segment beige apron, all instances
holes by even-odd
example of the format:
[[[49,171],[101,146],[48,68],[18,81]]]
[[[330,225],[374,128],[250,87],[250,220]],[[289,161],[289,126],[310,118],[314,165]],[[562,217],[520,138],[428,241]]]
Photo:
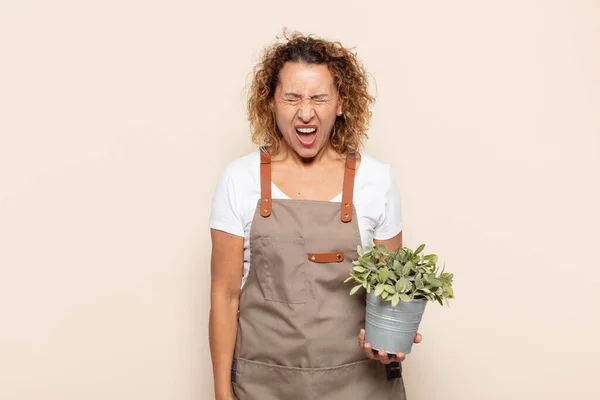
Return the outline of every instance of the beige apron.
[[[393,370],[377,361],[367,359],[357,340],[359,330],[364,327],[365,309],[364,291],[349,296],[350,284],[343,284],[357,256],[357,247],[361,242],[356,213],[352,201],[356,160],[354,155],[347,156],[341,204],[337,202],[298,200],[272,200],[270,154],[261,151],[261,195],[252,224],[250,239],[251,254],[249,275],[240,295],[240,313],[232,372],[232,385],[235,396],[241,400],[293,400],[324,399],[328,400],[405,399],[405,392],[398,362]]]

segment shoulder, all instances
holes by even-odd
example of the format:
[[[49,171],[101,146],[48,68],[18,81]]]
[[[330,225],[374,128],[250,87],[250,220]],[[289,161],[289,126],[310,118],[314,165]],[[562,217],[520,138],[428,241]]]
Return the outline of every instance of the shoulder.
[[[235,159],[229,162],[225,167],[223,172],[228,175],[234,178],[239,177],[244,177],[250,175],[259,170],[260,166],[260,151],[255,151]]]
[[[229,197],[233,196],[240,199],[243,199],[258,188],[260,184],[260,152],[256,151],[230,161],[220,172],[220,177],[217,184],[216,192],[217,197],[221,197],[225,195]]]
[[[360,163],[359,168],[365,167],[367,169],[377,172],[381,172],[389,170],[389,165],[365,152],[360,152]]]
[[[220,182],[225,182],[241,195],[248,190],[251,190],[257,183],[260,184],[260,151],[255,151],[230,161],[221,172]]]
[[[222,170],[213,195],[212,206],[211,226],[240,235],[240,222],[243,227],[246,221],[246,211],[251,209],[256,206],[251,204],[259,196],[260,178],[260,153],[256,151],[229,162]]]
[[[360,162],[356,178],[358,182],[369,186],[374,185],[381,188],[385,188],[390,185],[392,178],[392,173],[390,165],[381,161],[366,153],[360,152]]]

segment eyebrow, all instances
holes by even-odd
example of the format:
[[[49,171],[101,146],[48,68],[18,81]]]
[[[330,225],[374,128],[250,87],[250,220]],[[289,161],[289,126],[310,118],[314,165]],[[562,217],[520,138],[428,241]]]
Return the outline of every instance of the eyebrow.
[[[288,93],[284,93],[285,96],[299,97],[303,97],[301,95],[296,93],[290,92]],[[319,94],[316,94],[310,97],[313,98],[320,97],[324,97],[328,96],[328,94],[324,94],[323,93]]]

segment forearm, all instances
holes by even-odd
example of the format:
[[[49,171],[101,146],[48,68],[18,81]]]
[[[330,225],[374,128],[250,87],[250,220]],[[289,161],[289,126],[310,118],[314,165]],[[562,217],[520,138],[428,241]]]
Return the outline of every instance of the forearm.
[[[213,367],[214,385],[216,397],[218,399],[230,398],[231,394],[231,369],[237,331],[237,316],[239,304],[239,297],[233,294],[213,293],[211,296],[211,305],[209,325],[209,336],[211,355]]]

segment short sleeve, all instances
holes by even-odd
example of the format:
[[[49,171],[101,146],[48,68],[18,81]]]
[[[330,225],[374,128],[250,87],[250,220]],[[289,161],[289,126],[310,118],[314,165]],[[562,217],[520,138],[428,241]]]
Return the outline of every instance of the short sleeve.
[[[239,236],[244,237],[244,228],[240,216],[240,202],[236,195],[236,191],[235,182],[229,170],[225,169],[218,182],[213,196],[211,209],[210,222],[210,228],[230,233]]]
[[[394,174],[388,165],[387,189],[384,197],[383,212],[380,220],[374,231],[374,239],[381,240],[387,240],[393,238],[402,231],[403,226],[401,212],[401,200],[399,191]]]

